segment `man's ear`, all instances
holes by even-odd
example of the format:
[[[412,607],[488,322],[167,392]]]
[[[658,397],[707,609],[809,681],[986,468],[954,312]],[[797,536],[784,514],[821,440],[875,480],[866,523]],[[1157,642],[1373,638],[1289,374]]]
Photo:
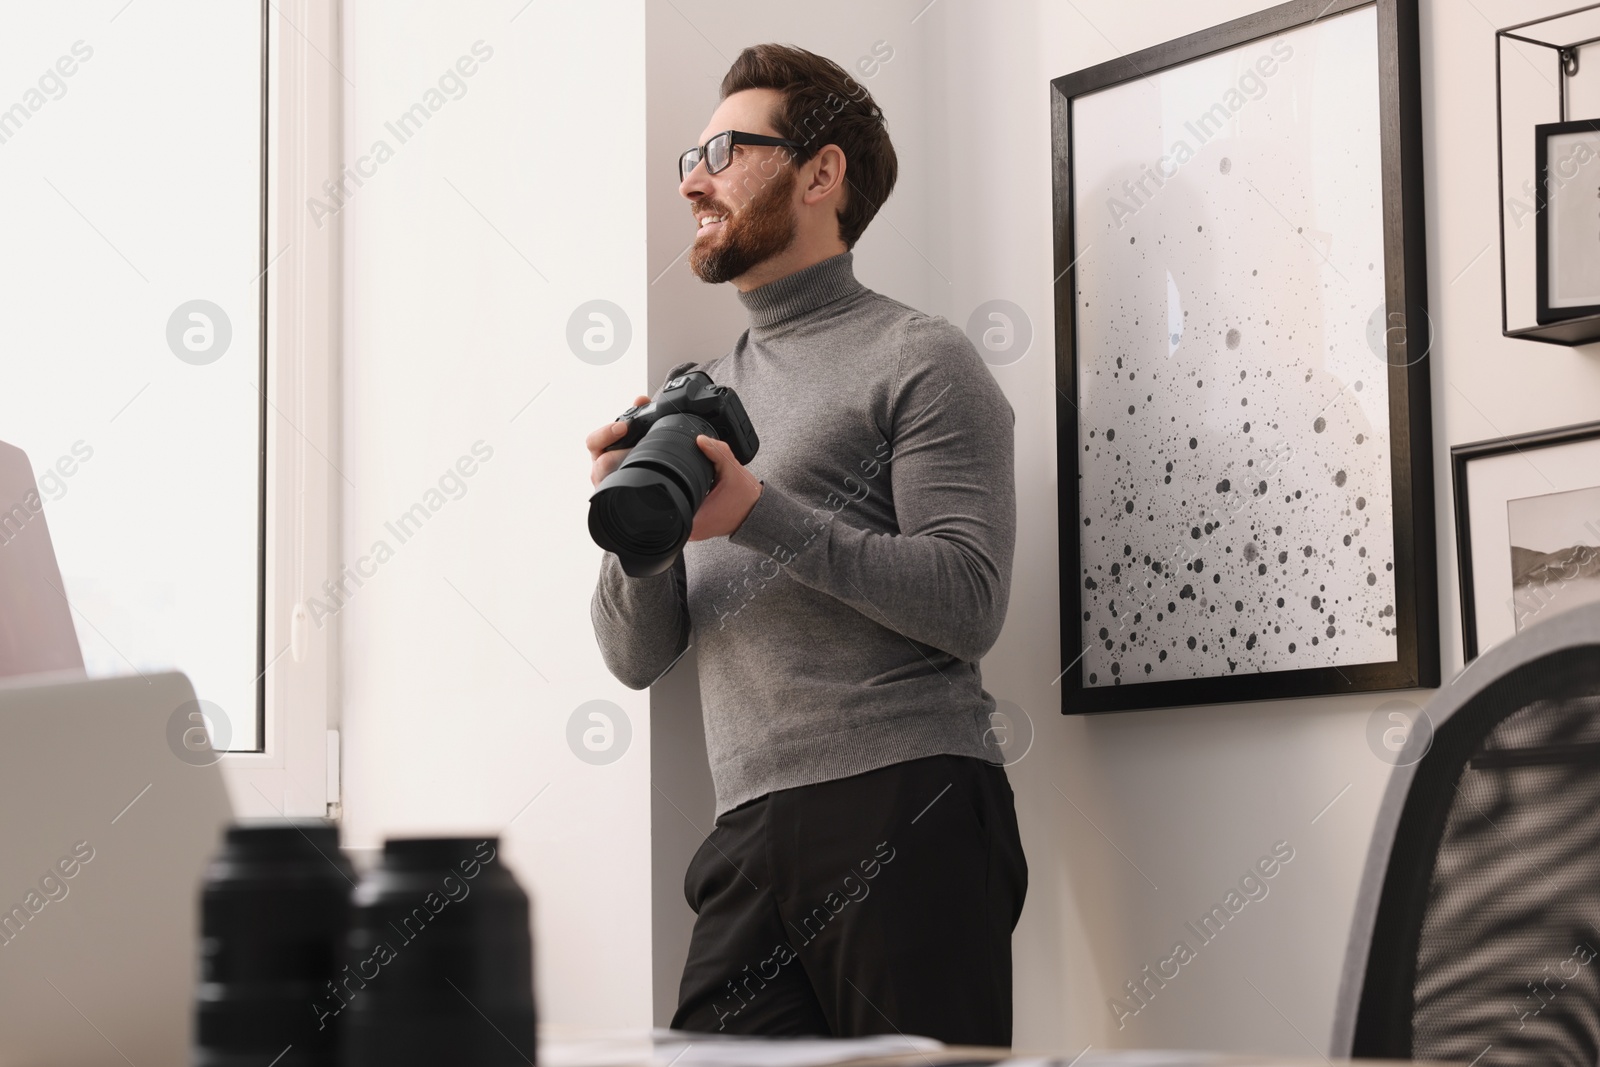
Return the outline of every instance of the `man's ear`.
[[[837,145],[827,144],[807,164],[805,185],[801,202],[809,206],[819,203],[837,191],[844,195],[846,188],[846,157]]]

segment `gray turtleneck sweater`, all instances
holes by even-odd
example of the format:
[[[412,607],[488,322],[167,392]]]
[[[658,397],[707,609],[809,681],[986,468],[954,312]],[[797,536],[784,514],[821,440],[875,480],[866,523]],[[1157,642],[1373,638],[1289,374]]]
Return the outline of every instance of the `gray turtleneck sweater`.
[[[729,353],[706,363],[679,363],[666,378],[697,368],[738,392],[761,442],[749,469],[764,486],[752,511],[730,537],[690,542],[672,568],[656,576],[630,579],[607,551],[592,602],[592,618],[607,668],[630,689],[646,688],[696,643],[706,738],[718,814],[772,791],[840,778],[937,753],[1001,758],[988,728],[995,701],[982,687],[978,661],[995,642],[1006,616],[1015,536],[1014,411],[962,330],[860,285],[848,251],[739,295],[751,322]]]

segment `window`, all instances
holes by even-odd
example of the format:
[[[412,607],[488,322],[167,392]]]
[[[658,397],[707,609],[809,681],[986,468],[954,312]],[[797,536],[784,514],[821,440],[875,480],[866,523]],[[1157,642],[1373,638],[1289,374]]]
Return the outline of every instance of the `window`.
[[[102,4],[10,4],[0,18],[0,192],[9,208],[0,264],[4,308],[0,439],[26,450],[34,467],[87,669],[92,676],[180,668],[201,697],[223,710],[228,749],[260,751],[264,746],[263,617],[266,366],[262,353],[263,235],[263,20],[261,7],[247,3],[115,1]]]

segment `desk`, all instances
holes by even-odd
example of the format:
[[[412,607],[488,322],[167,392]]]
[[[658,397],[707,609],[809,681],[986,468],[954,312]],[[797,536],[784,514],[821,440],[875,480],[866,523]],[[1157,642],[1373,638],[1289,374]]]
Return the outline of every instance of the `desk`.
[[[698,1034],[661,1030],[624,1032],[571,1029],[547,1024],[540,1027],[539,1067],[952,1067],[956,1064],[1002,1065],[1006,1067],[1327,1067],[1328,1060],[1253,1056],[1171,1050],[1085,1050],[1060,1053],[1012,1049],[948,1046],[921,1036],[885,1035],[861,1039],[767,1039]],[[1365,1067],[1402,1067],[1398,1061],[1362,1060]],[[1406,1061],[1405,1067],[1430,1067],[1421,1061]]]

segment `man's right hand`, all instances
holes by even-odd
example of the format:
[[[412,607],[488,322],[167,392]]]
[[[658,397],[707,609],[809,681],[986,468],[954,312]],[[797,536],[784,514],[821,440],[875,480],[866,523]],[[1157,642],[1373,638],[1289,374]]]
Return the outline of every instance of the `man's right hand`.
[[[591,484],[597,488],[603,479],[615,470],[632,449],[619,449],[608,452],[602,451],[621,437],[628,424],[618,419],[595,430],[586,437],[585,443],[591,457]],[[648,404],[651,398],[647,396],[637,396],[631,406],[640,406]]]

